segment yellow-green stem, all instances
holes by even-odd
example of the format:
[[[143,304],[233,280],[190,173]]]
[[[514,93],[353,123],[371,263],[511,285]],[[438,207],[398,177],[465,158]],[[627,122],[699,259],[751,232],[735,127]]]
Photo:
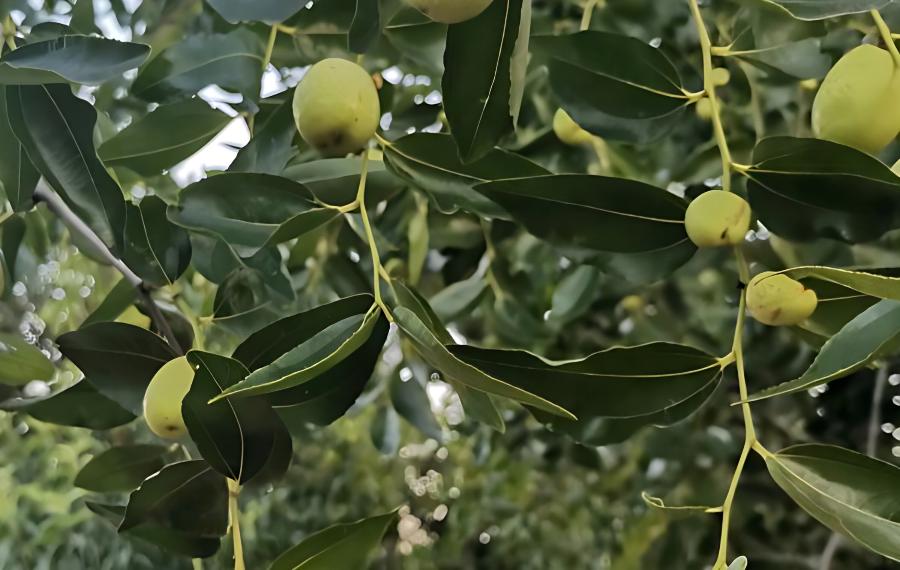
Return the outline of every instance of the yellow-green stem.
[[[240,528],[240,519],[239,502],[240,486],[238,482],[231,479],[227,479],[228,488],[229,520],[233,540],[234,570],[246,570],[244,559],[242,542]]]
[[[361,173],[357,196],[355,201],[358,205],[368,244],[370,249],[371,259],[373,266],[373,292],[375,297],[375,301],[382,310],[390,322],[394,321],[391,313],[382,298],[381,291],[381,274],[385,271],[382,265],[375,240],[365,201],[366,182],[368,169],[368,150],[363,150]]]
[[[589,30],[594,10],[598,5],[602,6],[605,2],[605,0],[587,0],[584,9],[580,26],[580,30],[582,31]]]
[[[3,35],[8,46],[12,50],[16,50],[15,35],[16,27],[10,16],[7,16],[4,21],[2,27]]]
[[[900,53],[894,41],[894,38],[888,26],[877,9],[872,9],[870,13],[886,46],[892,57],[896,67],[900,67]]]
[[[272,56],[278,31],[278,25],[273,25],[270,30],[266,47],[262,63],[262,71],[264,75],[271,61]],[[248,128],[252,137],[254,131],[255,121],[255,113],[249,115],[248,122]]]
[[[712,46],[707,28],[703,21],[697,0],[688,0],[700,41],[703,64],[703,89],[706,96],[709,100],[715,139],[721,155],[722,169],[722,186],[725,191],[731,191],[731,155],[725,135],[721,117],[721,111],[712,75]]]

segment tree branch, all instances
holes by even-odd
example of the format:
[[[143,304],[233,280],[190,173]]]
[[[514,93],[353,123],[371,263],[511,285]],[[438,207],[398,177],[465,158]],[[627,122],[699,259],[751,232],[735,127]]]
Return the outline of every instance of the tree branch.
[[[148,312],[151,319],[157,329],[176,353],[180,354],[184,353],[168,321],[152,297],[149,288],[140,277],[131,270],[121,259],[116,256],[96,233],[54,192],[40,185],[34,192],[34,202],[44,202],[48,209],[58,217],[71,233],[76,234],[91,245],[101,257],[122,274],[123,278],[134,287]]]

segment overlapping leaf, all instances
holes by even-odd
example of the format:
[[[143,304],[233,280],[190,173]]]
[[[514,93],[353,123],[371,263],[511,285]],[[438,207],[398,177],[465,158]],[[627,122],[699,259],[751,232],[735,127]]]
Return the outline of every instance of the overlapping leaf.
[[[106,430],[126,424],[135,419],[136,415],[128,411],[112,400],[103,395],[88,381],[83,380],[70,387],[37,402],[25,403],[24,411],[38,420],[57,425],[86,428],[93,430]]]
[[[343,205],[351,203],[357,196],[362,160],[355,158],[341,158],[321,159],[303,163],[293,164],[285,169],[283,175],[304,185],[319,199],[328,204]],[[366,191],[366,204],[373,204],[388,199],[404,187],[403,181],[387,169],[384,162],[370,158],[368,164]]]
[[[93,457],[79,472],[74,481],[75,486],[91,491],[101,493],[132,491],[150,475],[160,470],[164,465],[163,457],[167,451],[166,446],[143,444],[137,444],[111,448]]]
[[[336,218],[340,214],[336,209],[315,207],[310,192],[302,185],[285,178],[266,174],[226,172],[202,180],[187,187],[181,192],[178,206],[169,209],[168,218],[180,226],[212,235],[225,241],[242,257],[252,256],[267,246],[277,244],[307,233]]]
[[[77,35],[65,35],[53,39],[27,44],[9,52],[0,59],[0,84],[15,85],[33,85],[71,82],[75,83],[98,84],[121,75],[125,71],[140,66],[150,53],[150,47],[143,44],[118,41],[100,37]]]
[[[0,87],[0,190],[16,212],[28,211],[33,203],[32,196],[38,182],[40,175],[31,162],[24,147],[14,134],[7,118],[6,90]]]
[[[159,286],[172,284],[186,270],[191,258],[191,244],[188,232],[169,221],[167,217],[167,205],[158,196],[145,196],[138,205],[126,203],[126,223],[122,259],[146,283]]]
[[[271,24],[282,22],[303,8],[304,4],[303,0],[263,0],[250,3],[243,0],[207,0],[210,6],[224,18],[231,23],[248,22],[263,22]]]
[[[25,341],[19,334],[11,333],[0,333],[0,384],[19,386],[24,385],[33,380],[40,380],[45,381],[51,379],[55,371],[54,366],[39,348]]]
[[[747,171],[749,200],[754,211],[767,228],[788,239],[803,241],[824,237],[852,243],[871,241],[900,226],[900,178],[876,158],[858,150],[826,140],[785,137],[774,137],[762,140],[753,151],[753,166]]]
[[[836,446],[813,444],[804,444],[790,447],[774,454],[763,454],[767,466],[775,482],[800,506],[812,516],[832,530],[891,560],[900,562],[900,467]]]

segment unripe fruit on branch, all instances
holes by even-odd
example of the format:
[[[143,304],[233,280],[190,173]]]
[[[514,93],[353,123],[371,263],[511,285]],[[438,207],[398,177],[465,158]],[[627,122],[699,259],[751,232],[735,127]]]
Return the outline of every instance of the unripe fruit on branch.
[[[700,248],[734,245],[741,243],[749,229],[751,216],[751,209],[748,203],[741,197],[733,193],[720,190],[714,190],[703,193],[690,203],[685,214],[685,224],[687,233],[692,242]]]
[[[408,4],[424,14],[434,21],[447,24],[456,24],[474,18],[483,12],[490,4],[492,0],[407,0]]]
[[[817,137],[833,141],[874,154],[879,152],[896,137],[900,129],[900,73],[888,51],[866,44],[855,48],[842,57],[829,72],[823,81],[815,99],[812,110],[813,129]]]
[[[380,104],[377,91],[371,76],[361,67],[354,63],[338,58],[331,58],[320,61],[311,67],[295,90],[293,102],[293,114],[298,129],[303,139],[325,156],[338,157],[360,150],[374,134],[380,119]]]
[[[753,317],[758,321],[771,326],[789,326],[798,324],[812,315],[816,308],[818,302],[816,294],[812,289],[808,289],[801,283],[781,273],[769,272],[763,272],[752,279],[747,287],[746,296],[747,307]]]
[[[695,111],[697,116],[703,120],[708,121],[712,119],[712,105],[709,99],[703,96],[695,105]]]
[[[182,415],[182,401],[190,389],[194,376],[194,370],[184,356],[169,361],[159,369],[150,382],[145,393],[143,404],[144,419],[152,432],[163,439],[178,439],[188,434]]]
[[[560,108],[556,112],[553,119],[553,130],[559,140],[568,145],[577,145],[590,144],[593,140],[593,136],[574,121],[566,111]]]
[[[714,86],[717,87],[722,87],[728,84],[731,76],[730,72],[727,68],[717,67],[712,69],[711,79]]]

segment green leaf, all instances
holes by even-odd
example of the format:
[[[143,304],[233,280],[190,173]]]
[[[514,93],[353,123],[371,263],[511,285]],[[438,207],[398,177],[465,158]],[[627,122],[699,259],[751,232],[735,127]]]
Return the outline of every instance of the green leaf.
[[[662,189],[636,181],[607,177],[572,174],[504,180],[479,184],[477,190],[499,204],[531,233],[558,245],[589,250],[620,253],[641,253],[667,248],[688,241],[684,225],[685,201]]]
[[[786,137],[774,137],[762,140],[753,151],[753,166],[747,171],[749,200],[754,211],[767,228],[788,240],[807,241],[823,237],[854,243],[870,241],[893,229],[900,228],[900,178],[878,159],[861,151],[831,141]]]
[[[225,479],[203,460],[192,460],[171,464],[149,477],[130,495],[124,516],[118,528],[119,532],[125,532],[149,523],[170,530],[201,537],[216,538],[225,534],[227,520],[227,491]]]
[[[191,185],[181,191],[178,206],[169,209],[169,219],[180,226],[221,238],[226,242],[242,257],[250,257],[269,245],[274,245],[300,236],[316,229],[341,215],[335,208],[316,208],[306,187],[288,179],[267,174],[226,172],[205,179]]]
[[[159,286],[171,285],[186,270],[191,258],[191,248],[190,237],[186,231],[170,222],[167,217],[167,205],[159,197],[151,195],[143,198],[138,206],[127,202],[124,252],[121,259],[148,284]]]
[[[123,166],[145,176],[156,175],[191,156],[214,138],[232,120],[227,114],[212,108],[200,98],[161,106],[128,126],[99,147],[98,154],[105,164],[116,167]]]
[[[133,94],[146,100],[161,101],[190,97],[208,85],[215,84],[227,91],[233,91],[244,95],[250,102],[258,99],[262,71],[263,47],[260,38],[246,28],[239,28],[229,33],[189,37],[162,52],[142,68],[132,87]]]
[[[99,84],[116,77],[129,70],[140,66],[151,52],[148,45],[118,41],[94,36],[66,35],[54,39],[27,44],[5,54],[0,60],[0,84],[17,85],[33,85],[70,82],[74,83]]]
[[[404,334],[412,343],[422,358],[446,377],[476,390],[508,398],[566,418],[575,419],[575,415],[563,407],[542,397],[495,377],[456,357],[412,311],[404,307],[398,307],[395,311],[396,322]]]
[[[166,446],[138,444],[111,448],[95,456],[80,470],[75,479],[74,486],[98,493],[108,493],[134,490],[138,486],[150,475],[160,470],[164,465],[163,457],[167,452]]]
[[[348,34],[348,47],[350,51],[359,54],[366,53],[379,38],[381,31],[381,18],[379,0],[356,0],[356,10]]]
[[[507,134],[513,130],[512,79],[512,59],[518,41],[523,8],[531,4],[526,0],[495,0],[478,17],[448,27],[442,84],[444,107],[462,162],[470,162],[484,156]]]
[[[581,265],[562,278],[553,292],[551,310],[548,318],[555,322],[564,323],[580,316],[586,312],[597,296],[601,273],[596,267]]]
[[[748,401],[755,401],[777,396],[804,391],[809,389],[849,375],[889,352],[900,346],[900,301],[882,300],[858,315],[825,343],[813,363],[800,377],[766,389],[749,396]]]
[[[550,85],[561,105],[577,123],[587,130],[606,139],[638,143],[648,143],[665,135],[688,104],[677,69],[662,51],[641,40],[613,33],[596,31],[585,31],[574,34],[557,36],[542,36],[534,38],[535,51],[548,59]]]
[[[436,76],[442,75],[444,70],[443,59],[446,43],[447,25],[435,22],[414,8],[407,6],[397,12],[384,28],[383,35],[400,53],[406,59],[416,66],[421,66],[424,70],[432,73]]]
[[[221,542],[218,537],[214,538],[193,535],[189,533],[172,530],[152,523],[145,523],[129,530],[126,534],[177,554],[193,558],[208,558],[217,552]],[[125,506],[103,504],[85,500],[85,506],[90,510],[115,526],[118,527],[125,513]]]
[[[865,270],[854,270],[820,266],[802,266],[784,270],[780,272],[796,280],[801,280],[811,278],[832,283],[843,286],[864,294],[883,299],[900,300],[900,278],[866,272]]]
[[[12,333],[0,333],[0,383],[15,386],[23,386],[33,380],[39,380],[46,381],[51,379],[55,372],[55,368],[48,358],[35,346],[27,342],[20,335]]]
[[[434,439],[439,442],[443,440],[442,430],[431,410],[430,402],[425,389],[415,378],[410,378],[404,381],[398,372],[391,376],[389,388],[389,393],[392,404],[397,413],[426,436]]]
[[[147,386],[154,375],[165,363],[177,356],[162,338],[140,327],[116,322],[101,322],[64,334],[57,339],[60,351],[76,365],[85,375],[87,380],[101,393],[135,415],[141,415],[143,398]]]
[[[439,322],[453,321],[461,316],[466,315],[476,307],[483,297],[487,287],[486,281],[478,276],[451,284],[441,290],[430,299],[430,304],[438,318]]]
[[[93,430],[106,430],[126,424],[134,420],[136,416],[99,392],[85,379],[74,385],[45,399],[25,405],[24,411],[36,419],[57,425],[86,428]]]
[[[283,391],[303,385],[329,370],[360,348],[372,334],[376,324],[382,316],[381,309],[373,303],[366,313],[344,317],[338,320],[315,323],[321,328],[316,334],[282,355],[270,364],[253,372],[244,380],[226,389],[214,402],[233,395],[244,397]]]
[[[249,372],[240,362],[227,357],[200,351],[192,350],[186,356],[196,371],[190,390],[182,402],[182,413],[189,433],[203,458],[222,475],[244,484],[263,470],[273,450],[275,435],[279,420],[266,401],[259,398],[247,398],[220,401],[213,404],[207,403],[228,388],[244,380]]]
[[[109,246],[122,246],[126,215],[124,198],[120,189],[97,157],[93,142],[93,133],[97,115],[96,110],[88,103],[73,95],[68,84],[6,87],[7,107],[11,127],[37,169],[77,215]]]
[[[397,518],[396,510],[389,513],[372,517],[351,523],[334,525],[309,536],[300,543],[283,553],[272,563],[270,570],[333,570],[338,568],[350,570],[364,568],[372,551],[381,544],[382,537]]]
[[[754,47],[752,33],[747,33],[742,36],[743,40],[730,48],[732,55],[769,74],[782,75],[798,80],[809,79],[820,79],[824,77],[831,67],[832,61],[829,56],[821,51],[822,40],[818,38],[806,38],[801,40],[780,45],[764,47]],[[744,43],[749,44],[747,49],[741,48]]]
[[[28,156],[24,147],[14,134],[8,119],[6,90],[0,87],[0,201],[5,196],[15,212],[23,212],[31,209],[33,202],[32,196],[40,177],[40,173],[35,169]]]
[[[400,440],[400,422],[398,413],[391,407],[387,406],[383,406],[377,409],[377,410],[370,426],[370,440],[378,452],[382,455],[388,457],[396,455],[399,448]]]
[[[769,472],[777,484],[800,506],[813,517],[832,530],[891,560],[900,561],[900,515],[897,507],[900,502],[900,468],[849,450],[834,446],[815,444],[795,445],[774,454],[763,453]]]
[[[285,99],[278,106],[264,121],[258,124],[249,143],[241,149],[228,169],[229,172],[251,172],[276,175],[281,175],[285,167],[296,151],[292,143],[297,131],[294,121],[292,109],[293,90],[280,94]],[[260,102],[264,105],[269,99]]]
[[[361,159],[354,157],[352,158],[341,158],[321,159],[303,163],[294,164],[285,169],[283,175],[304,185],[320,200],[327,204],[344,205],[353,202],[356,198],[361,170]],[[404,187],[403,181],[385,168],[385,162],[370,159],[368,163],[366,194],[366,202],[373,205],[388,199]]]
[[[766,2],[779,6],[796,18],[803,20],[818,20],[840,16],[865,12],[871,9],[878,9],[890,4],[892,0],[817,0],[813,2],[806,0],[765,0]]]
[[[233,24],[241,22],[264,22],[270,24],[280,23],[293,15],[302,9],[305,3],[301,0],[262,0],[249,3],[244,0],[207,0],[210,6],[226,20]]]
[[[95,323],[113,321],[117,318],[129,307],[134,304],[137,297],[137,292],[134,286],[122,277],[110,291],[98,307],[93,310],[81,324],[81,329]]]
[[[454,151],[454,142],[450,135],[443,134],[415,133],[391,142],[383,141],[382,145],[387,163],[398,176],[428,193],[442,213],[453,213],[461,209],[487,217],[509,219],[509,214],[494,202],[473,189],[474,185],[494,180],[538,176],[549,174],[547,170],[523,157],[501,149],[491,149],[481,158],[468,163],[461,162]]]

